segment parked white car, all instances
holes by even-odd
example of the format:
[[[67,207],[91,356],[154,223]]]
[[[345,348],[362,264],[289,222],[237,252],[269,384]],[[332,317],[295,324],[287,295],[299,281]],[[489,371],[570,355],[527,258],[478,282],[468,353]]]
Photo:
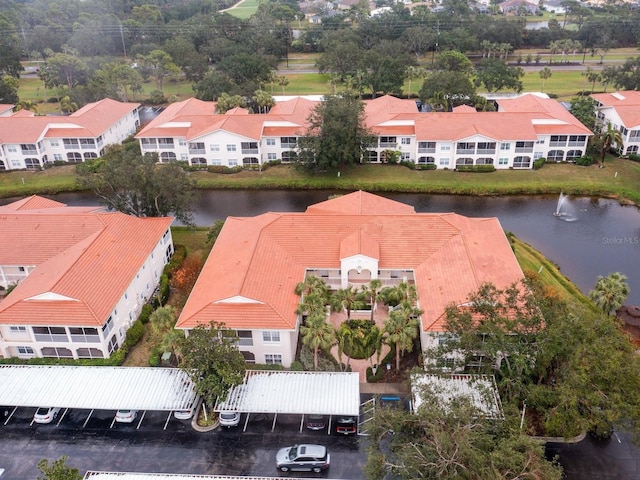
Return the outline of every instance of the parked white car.
[[[50,423],[56,418],[58,414],[61,409],[57,407],[41,407],[37,409],[33,419],[34,423],[46,424]]]
[[[176,419],[183,420],[188,420],[192,418],[195,412],[195,405],[192,405],[190,409],[184,410],[178,410],[174,411],[174,416]]]
[[[330,464],[330,456],[325,447],[321,445],[303,444],[280,449],[276,455],[276,468],[282,472],[297,471],[311,471],[315,473],[319,473],[329,468]]]
[[[238,425],[240,421],[240,413],[236,412],[221,412],[219,415],[219,422],[221,426],[228,427],[233,427]]]
[[[131,423],[136,419],[137,415],[137,411],[135,410],[118,410],[115,417],[115,421],[119,423]]]

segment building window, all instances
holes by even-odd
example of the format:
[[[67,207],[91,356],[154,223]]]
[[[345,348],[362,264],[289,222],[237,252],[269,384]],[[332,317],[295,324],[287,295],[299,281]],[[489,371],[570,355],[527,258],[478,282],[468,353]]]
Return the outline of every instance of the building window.
[[[142,138],[141,140],[141,144],[143,148],[149,148],[149,149],[153,148],[157,148],[157,143],[155,138]]]
[[[434,142],[418,142],[418,153],[435,153],[436,149],[436,143]]]
[[[103,354],[102,350],[95,348],[78,348],[76,351],[78,358],[84,358],[88,359],[99,358],[104,358],[104,354]]]
[[[458,142],[456,146],[456,153],[461,154],[475,154],[475,143],[473,142]]]
[[[173,138],[158,138],[158,145],[160,149],[173,149],[174,145]]]
[[[212,161],[212,165],[215,166],[221,166],[222,164],[222,160],[220,159],[213,159]]]
[[[640,130],[631,130],[629,133],[629,141],[632,142],[639,142],[640,140]]]
[[[91,138],[81,138],[80,140],[79,138],[79,143],[82,149],[95,149],[95,140]]]
[[[246,167],[250,166],[255,165],[257,166],[259,163],[258,158],[254,157],[244,157],[242,161],[243,161],[243,166]]]
[[[68,342],[68,338],[64,327],[33,327],[34,337],[36,341],[51,342]]]
[[[114,324],[112,317],[110,316],[103,326],[102,327],[102,331],[104,335],[104,338],[106,338],[113,328]]]
[[[63,161],[63,156],[62,154],[54,153],[53,155],[54,161]]]
[[[218,144],[211,144],[210,147],[210,151],[213,152],[219,152],[220,150],[220,145]]]
[[[202,157],[196,157],[191,159],[191,164],[194,166],[200,166],[208,164],[206,158]]]
[[[241,152],[245,154],[257,154],[258,152],[258,146],[257,142],[241,142]]]
[[[190,142],[188,146],[188,150],[189,154],[204,154],[206,150],[205,149],[205,144],[202,142]]]
[[[468,157],[463,157],[461,158],[457,158],[456,160],[456,164],[457,166],[464,165],[473,165],[473,159]]]
[[[267,160],[270,161],[274,161],[278,158],[277,157],[276,153],[267,153]]]
[[[169,163],[176,160],[177,158],[175,153],[173,152],[161,152],[159,157],[161,163]]]
[[[229,159],[228,163],[230,167],[232,167],[237,166],[238,162],[237,163],[237,159]]]
[[[423,156],[418,158],[418,164],[426,164],[430,165],[435,164],[435,157],[430,157],[432,156],[425,157]]]
[[[117,340],[116,335],[113,335],[109,341],[108,348],[109,355],[110,354],[118,350],[119,346]]]
[[[586,141],[586,135],[570,135],[569,137],[569,141],[568,146],[584,146]]]
[[[282,137],[280,138],[281,148],[295,148],[297,145],[297,137]]]
[[[73,355],[70,349],[66,348],[56,347],[46,347],[41,349],[42,356],[46,358],[73,358]]]
[[[59,141],[57,140],[50,140],[50,146],[53,147],[59,147]]]
[[[496,143],[494,142],[479,142],[477,145],[477,153],[480,154],[491,154],[495,153],[496,149]]]
[[[69,332],[71,336],[71,342],[92,343],[99,343],[100,339],[97,328],[85,327],[69,327]]]
[[[406,162],[411,160],[410,155],[412,155],[408,152],[402,152],[401,155],[401,161]]]
[[[514,159],[513,163],[513,167],[516,168],[530,168],[531,164],[531,157],[527,156],[516,156]]]
[[[411,138],[409,137],[402,137],[401,140],[401,145],[411,145]]]
[[[282,355],[278,354],[265,354],[265,363],[269,365],[282,365]]]
[[[79,143],[77,139],[71,139],[65,138],[67,139],[63,139],[63,142],[65,149],[79,149]]]
[[[24,326],[10,326],[10,332],[15,333],[25,333],[26,331],[26,327]]]
[[[267,138],[266,141],[266,145],[269,146],[275,146],[276,144],[276,139],[274,138]]]
[[[34,351],[31,347],[27,346],[18,346],[16,348],[19,355],[30,355],[30,356],[34,355]]]
[[[84,160],[97,159],[98,157],[96,153],[94,152],[85,152],[83,155]]]
[[[485,158],[479,158],[477,159],[475,164],[478,165],[493,165],[494,161],[493,158],[483,157]]]
[[[294,151],[284,151],[286,152],[282,152],[282,162],[284,163],[295,162],[297,159],[297,153]]]
[[[567,143],[568,136],[566,135],[551,135],[550,140],[549,146],[552,147],[565,147]]]
[[[559,162],[563,160],[564,158],[564,151],[562,150],[550,150],[548,153],[547,158],[548,160],[553,161]]]
[[[178,146],[182,147],[186,146],[186,140],[181,138],[179,139],[178,140]]]
[[[440,151],[443,152],[447,151],[451,151],[451,146],[450,144],[440,145]]]
[[[184,153],[181,153],[180,156],[180,160],[183,161],[188,161],[188,154]]]
[[[227,152],[235,152],[237,147],[236,146],[235,144],[227,144],[226,146]]]
[[[67,155],[67,161],[71,163],[81,163],[82,161],[82,156],[80,152],[68,152]]]
[[[381,136],[380,139],[380,147],[387,148],[392,147],[390,148],[395,148],[396,146],[397,140],[395,136]]]
[[[39,168],[40,168],[40,161],[36,158],[27,158],[23,161],[25,162],[25,167],[28,169],[35,170]]]
[[[498,165],[508,165],[509,161],[509,159],[504,157],[500,158],[499,159]]]
[[[279,343],[280,341],[280,332],[278,331],[263,331],[262,334],[263,338],[263,342],[268,343]]]
[[[440,158],[439,161],[439,166],[444,166],[444,167],[448,166],[450,161],[449,158]]]
[[[235,333],[237,333],[238,341],[238,345],[241,346],[253,346],[253,335],[251,330],[239,330]]]
[[[638,154],[639,149],[638,145],[632,145],[627,148],[626,154],[629,155],[633,154],[636,155]],[[569,155],[569,153],[567,156],[567,160]],[[568,152],[571,153],[572,151]]]
[[[570,150],[567,152],[566,159],[568,161],[574,161],[582,156],[582,151],[580,150]]]
[[[7,152],[10,153],[17,153],[17,147],[15,146],[8,146],[7,148]]]
[[[534,142],[532,141],[519,141],[517,142],[516,143],[516,147],[515,151],[518,153],[529,153],[533,152]]]

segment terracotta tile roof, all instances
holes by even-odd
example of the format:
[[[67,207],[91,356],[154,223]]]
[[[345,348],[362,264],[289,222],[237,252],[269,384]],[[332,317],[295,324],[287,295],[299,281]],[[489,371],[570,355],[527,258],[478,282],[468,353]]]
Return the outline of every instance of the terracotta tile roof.
[[[12,210],[32,210],[46,208],[52,208],[63,207],[66,205],[60,202],[59,202],[35,195],[33,195],[4,206],[0,206],[0,213],[3,209]]]
[[[13,109],[15,105],[11,104],[0,104],[0,114],[5,113],[12,110]]]
[[[88,104],[81,109],[68,116],[34,116],[32,112],[21,110],[8,117],[0,117],[0,143],[18,144],[23,143],[36,143],[45,137],[50,138],[86,137],[95,138],[102,134],[116,122],[138,107],[138,103],[124,103],[109,99],[105,99],[98,102]]]
[[[228,218],[178,321],[178,328],[190,328],[212,320],[223,321],[232,329],[295,329],[297,320],[295,311],[300,298],[294,293],[295,285],[304,279],[306,268],[340,269],[341,259],[359,252],[378,259],[380,269],[414,269],[420,304],[424,310],[423,325],[424,330],[436,330],[442,326],[437,321],[448,303],[464,303],[468,294],[489,280],[502,288],[523,276],[497,219],[471,219],[454,214],[417,214],[412,207],[364,192],[356,192],[311,206],[303,213],[270,213],[250,218]]]
[[[311,111],[319,103],[299,97],[293,99],[277,103],[268,114],[249,114],[248,110],[239,108],[233,109],[223,114],[214,114],[215,103],[191,99],[176,103],[171,105],[137,134],[135,138],[184,137],[187,141],[196,139],[217,131],[223,131],[236,134],[252,140],[258,140],[263,136],[296,136],[304,133],[304,126]]]
[[[85,208],[61,207],[42,208],[31,210],[25,209],[25,203],[39,204],[35,198],[16,207],[0,210],[0,243],[13,247],[0,250],[0,265],[35,265],[34,271],[16,287],[14,291],[0,303],[0,324],[33,324],[40,318],[43,325],[78,325],[95,326],[103,323],[150,253],[172,222],[172,218],[136,218],[121,213],[89,212]],[[43,294],[45,299],[32,299]]]
[[[606,107],[614,108],[626,127],[631,129],[640,126],[640,92],[636,91],[620,91],[620,92],[597,94],[591,94],[592,97]]]

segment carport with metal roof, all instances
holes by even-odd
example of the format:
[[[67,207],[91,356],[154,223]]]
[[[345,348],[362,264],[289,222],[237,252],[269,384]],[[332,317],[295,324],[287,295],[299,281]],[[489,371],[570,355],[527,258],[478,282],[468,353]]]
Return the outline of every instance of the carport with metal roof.
[[[189,410],[196,400],[194,385],[186,373],[180,369],[168,368],[67,366],[0,365],[0,405],[20,407],[57,407],[66,409],[58,422],[59,423],[68,409],[87,409],[91,411],[84,425],[88,422],[94,410],[120,410],[127,409],[145,412],[149,410],[173,412],[179,410]],[[138,424],[138,428],[144,417],[144,412]],[[4,423],[9,421],[16,408]]]
[[[250,414],[274,414],[272,432],[275,428],[278,414],[302,415],[300,429],[302,431],[305,415],[322,415],[329,416],[328,432],[331,432],[331,420],[336,416],[359,417],[360,403],[359,374],[355,372],[309,372],[287,371],[268,371],[248,370],[245,374],[244,382],[230,390],[225,401],[216,403],[214,410],[218,412],[238,412],[247,414],[243,430],[246,430]]]

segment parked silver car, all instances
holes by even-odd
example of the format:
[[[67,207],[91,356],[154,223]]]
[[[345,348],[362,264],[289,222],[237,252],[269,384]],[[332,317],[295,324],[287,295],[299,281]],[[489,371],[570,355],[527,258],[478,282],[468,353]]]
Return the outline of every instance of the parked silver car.
[[[330,464],[330,456],[325,446],[310,444],[302,444],[280,449],[276,455],[276,468],[282,472],[295,471],[310,471],[318,473],[329,468]]]

